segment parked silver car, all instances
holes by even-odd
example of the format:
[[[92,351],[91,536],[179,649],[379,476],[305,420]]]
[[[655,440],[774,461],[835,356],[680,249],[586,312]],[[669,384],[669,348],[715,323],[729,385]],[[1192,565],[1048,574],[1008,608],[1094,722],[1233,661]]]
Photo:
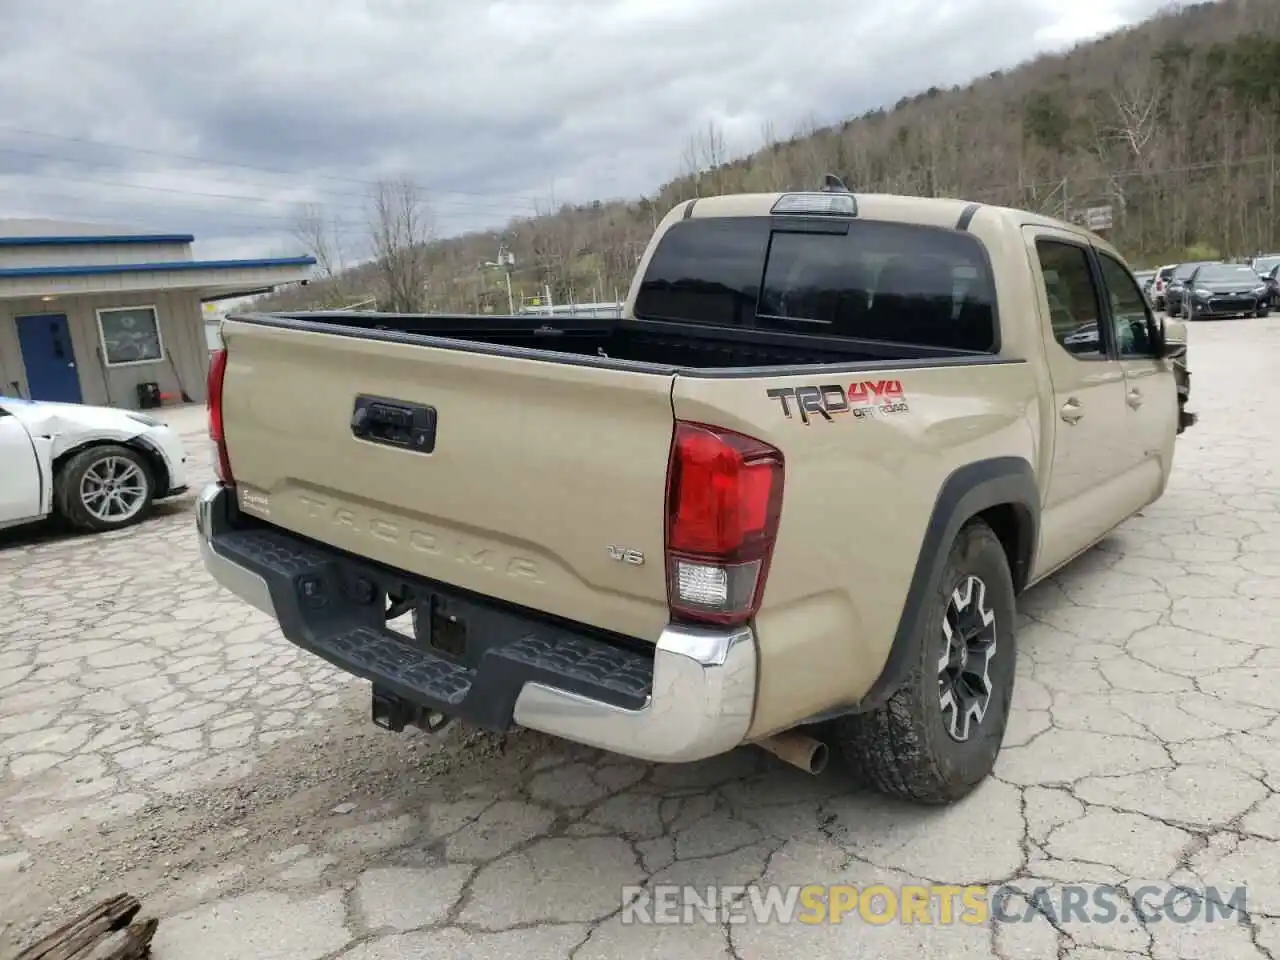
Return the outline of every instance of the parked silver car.
[[[1157,269],[1150,293],[1150,299],[1153,306],[1156,310],[1166,310],[1166,289],[1178,265],[1174,264],[1162,265]]]

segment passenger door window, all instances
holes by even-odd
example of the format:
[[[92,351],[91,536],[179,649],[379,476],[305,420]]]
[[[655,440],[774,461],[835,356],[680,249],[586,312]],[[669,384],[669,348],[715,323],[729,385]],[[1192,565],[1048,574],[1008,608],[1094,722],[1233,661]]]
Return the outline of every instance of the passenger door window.
[[[1054,339],[1070,354],[1080,360],[1107,360],[1107,350],[1101,318],[1101,309],[1087,250],[1079,244],[1040,238],[1035,245],[1045,284]]]
[[[1105,253],[1098,251],[1098,258],[1105,288],[1109,299],[1112,331],[1121,358],[1148,358],[1154,356],[1152,337],[1153,322],[1146,301],[1129,272],[1117,260]]]

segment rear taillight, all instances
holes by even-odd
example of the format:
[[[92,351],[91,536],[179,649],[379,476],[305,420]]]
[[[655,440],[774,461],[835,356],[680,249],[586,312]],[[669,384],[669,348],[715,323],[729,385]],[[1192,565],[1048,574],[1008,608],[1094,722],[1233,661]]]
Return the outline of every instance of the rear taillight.
[[[667,568],[669,605],[674,618],[720,624],[741,624],[751,619],[759,609],[777,531],[783,492],[784,464],[781,451],[761,441],[729,430],[702,424],[677,422],[670,462],[667,495]]]
[[[225,485],[234,485],[234,480],[228,456],[223,425],[223,387],[227,358],[225,349],[219,349],[211,353],[207,384],[207,407],[209,436],[215,448],[215,473],[217,480]]]

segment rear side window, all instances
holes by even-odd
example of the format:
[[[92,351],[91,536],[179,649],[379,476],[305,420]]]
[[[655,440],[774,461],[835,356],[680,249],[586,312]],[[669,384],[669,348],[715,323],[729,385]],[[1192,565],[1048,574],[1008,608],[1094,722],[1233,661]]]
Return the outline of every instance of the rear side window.
[[[1080,359],[1106,359],[1105,347],[1102,341],[1100,324],[1101,308],[1087,252],[1083,247],[1071,243],[1042,239],[1035,243],[1046,291],[1054,339],[1068,352]]]
[[[765,217],[685,220],[669,229],[653,255],[636,300],[635,313],[638,318],[710,325],[725,325],[973,351],[992,351],[997,344],[994,284],[982,246],[971,234],[916,225],[848,220],[848,232],[822,232],[777,224]],[[831,231],[841,230],[846,221],[828,223]]]

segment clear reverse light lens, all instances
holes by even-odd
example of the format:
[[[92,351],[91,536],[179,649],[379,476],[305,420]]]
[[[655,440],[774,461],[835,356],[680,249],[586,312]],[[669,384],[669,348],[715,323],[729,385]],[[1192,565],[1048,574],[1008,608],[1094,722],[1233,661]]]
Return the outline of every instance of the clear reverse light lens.
[[[703,606],[722,608],[728,605],[728,579],[726,570],[721,566],[693,563],[681,560],[676,563],[678,595],[682,601]]]
[[[824,193],[787,194],[779,198],[770,212],[776,214],[832,214],[851,215],[856,214],[856,200],[851,193]]]

